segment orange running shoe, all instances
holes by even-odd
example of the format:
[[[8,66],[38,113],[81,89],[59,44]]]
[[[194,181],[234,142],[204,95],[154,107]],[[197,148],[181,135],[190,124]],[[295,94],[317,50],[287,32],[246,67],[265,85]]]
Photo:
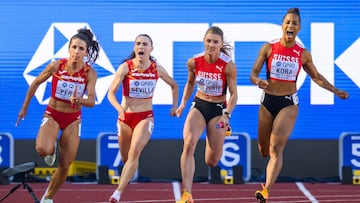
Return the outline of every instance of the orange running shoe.
[[[178,203],[194,203],[193,197],[192,197],[191,193],[188,192],[184,190],[181,200],[175,202]]]
[[[266,189],[264,184],[261,184],[262,188],[261,192],[260,190],[257,190],[255,193],[256,200],[260,203],[266,203],[269,197],[269,194],[267,189]]]

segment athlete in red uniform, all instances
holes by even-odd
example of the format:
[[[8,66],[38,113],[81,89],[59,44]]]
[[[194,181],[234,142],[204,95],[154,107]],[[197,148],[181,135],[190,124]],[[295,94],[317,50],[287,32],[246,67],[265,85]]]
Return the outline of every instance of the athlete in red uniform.
[[[70,39],[69,48],[69,58],[57,60],[50,63],[31,84],[28,90],[23,104],[18,116],[16,124],[19,124],[20,120],[25,118],[29,104],[36,91],[40,85],[48,80],[52,75],[52,88],[51,97],[45,111],[36,140],[36,151],[40,156],[45,158],[45,162],[50,166],[54,164],[56,159],[56,142],[60,129],[62,132],[59,139],[59,157],[58,166],[51,178],[49,185],[44,195],[41,200],[42,203],[53,203],[52,199],[67,177],[70,164],[74,161],[80,140],[81,114],[81,106],[92,107],[95,105],[95,86],[97,78],[97,72],[87,63],[93,63],[97,59],[99,51],[99,46],[97,41],[93,40],[93,35],[91,31],[87,29],[81,29]],[[87,98],[83,98],[84,92],[87,92]],[[88,61],[83,61],[87,55]]]
[[[120,181],[117,188],[110,197],[109,201],[112,203],[118,203],[121,197],[121,193],[125,190],[126,186],[134,175],[138,167],[140,154],[145,146],[148,142],[152,134],[154,126],[154,120],[152,108],[152,99],[158,78],[160,78],[171,87],[173,103],[170,112],[170,116],[176,116],[176,110],[178,102],[178,86],[176,82],[166,71],[161,65],[157,63],[150,53],[153,49],[153,44],[149,35],[141,34],[136,37],[133,51],[130,56],[125,62],[121,64],[116,72],[108,93],[108,98],[110,102],[118,112],[118,120],[117,122],[119,146],[122,160],[124,164],[121,175]],[[121,105],[116,97],[116,93],[122,83],[122,94]]]
[[[179,203],[193,203],[192,190],[192,185],[195,169],[195,161],[194,154],[198,140],[206,127],[206,139],[205,160],[206,164],[212,167],[216,166],[222,155],[225,132],[226,128],[216,128],[217,122],[223,122],[225,126],[228,125],[231,114],[236,105],[237,99],[236,67],[230,57],[230,52],[231,48],[228,44],[224,44],[223,32],[219,27],[213,26],[206,31],[204,38],[204,44],[205,52],[189,59],[187,63],[188,69],[188,79],[183,94],[181,103],[176,114],[181,115],[186,106],[187,101],[189,100],[196,85],[197,85],[196,93],[184,125],[183,135],[184,141],[183,149],[180,162],[182,179],[183,194],[181,200],[177,201]],[[228,89],[230,94],[228,104],[226,101],[226,95]]]
[[[157,71],[156,62],[152,60],[150,66],[144,70],[140,70],[136,69],[132,60],[128,60],[126,61],[128,68],[128,73],[125,77],[122,83],[123,84],[122,88],[122,92],[123,96],[127,97],[143,99],[152,99],[153,95],[157,81],[159,77]],[[141,121],[147,118],[153,117],[153,111],[151,110],[141,112],[125,112],[124,114],[125,118],[123,119],[119,117],[117,121],[127,124],[133,131],[137,124]]]
[[[290,8],[284,17],[282,24],[283,36],[279,39],[263,45],[255,62],[250,77],[251,82],[264,90],[259,111],[258,122],[258,146],[260,154],[264,157],[270,157],[266,170],[266,183],[262,185],[262,189],[255,192],[256,199],[260,202],[266,202],[269,197],[269,193],[273,185],[277,179],[282,168],[282,163],[283,151],[294,126],[298,112],[298,102],[296,80],[301,67],[310,75],[311,79],[321,87],[335,93],[339,98],[344,99],[348,98],[348,93],[336,88],[325,79],[317,70],[312,60],[311,54],[295,41],[297,35],[300,29],[300,12],[298,8]],[[267,80],[260,79],[259,74],[265,62],[267,63]]]

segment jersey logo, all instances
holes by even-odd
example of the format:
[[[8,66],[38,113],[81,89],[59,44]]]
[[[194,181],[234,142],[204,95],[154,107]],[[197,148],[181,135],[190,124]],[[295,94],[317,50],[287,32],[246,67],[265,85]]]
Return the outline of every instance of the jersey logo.
[[[215,105],[218,106],[222,109],[224,109],[224,108],[223,104],[225,103],[219,103]]]
[[[68,57],[68,51],[69,41],[72,36],[77,33],[77,30],[85,27],[91,30],[90,26],[86,23],[52,23],[49,28],[29,63],[24,71],[23,75],[29,86],[34,81],[36,77],[46,66],[50,62],[57,59]],[[100,104],[105,97],[115,72],[113,67],[104,50],[100,47],[99,56],[96,63],[92,64],[93,68],[97,71],[98,77],[95,89],[96,91],[96,104]],[[50,84],[52,78],[50,77],[47,82],[41,84],[35,94],[35,96],[39,103],[44,105],[48,104],[50,97],[50,92],[46,92],[51,89]]]
[[[286,96],[283,98],[288,99],[291,101],[292,101],[292,100],[291,96]]]
[[[219,66],[217,65],[215,66],[217,70],[218,69],[221,73],[223,69],[223,66]]]
[[[299,58],[300,54],[300,51],[294,49],[293,52],[295,52],[298,56]]]
[[[62,70],[58,72],[60,73],[58,74],[62,74],[61,75],[67,72],[66,70]]]

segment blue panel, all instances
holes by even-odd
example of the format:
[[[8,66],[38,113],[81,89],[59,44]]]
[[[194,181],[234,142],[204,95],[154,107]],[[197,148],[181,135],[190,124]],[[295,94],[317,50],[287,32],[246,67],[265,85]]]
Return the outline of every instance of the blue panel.
[[[14,166],[14,143],[12,135],[8,133],[0,133],[0,167],[6,168],[10,168]]]
[[[342,167],[345,166],[349,166],[354,170],[360,170],[360,133],[355,132],[351,133],[346,132],[342,134],[341,135],[339,139],[339,176],[342,177]]]
[[[132,51],[132,43],[139,32],[147,32],[153,39],[155,48],[153,53],[160,63],[164,65],[179,84],[181,98],[187,75],[186,60],[202,50],[202,37],[209,25],[214,24],[224,28],[225,36],[235,46],[234,58],[238,68],[238,89],[250,86],[249,75],[260,46],[269,38],[274,38],[270,31],[276,31],[278,26],[279,38],[281,33],[280,26],[283,16],[289,8],[294,6],[294,1],[272,1],[268,0],[236,1],[201,0],[193,1],[170,0],[140,1],[83,0],[73,1],[13,0],[0,2],[0,87],[1,102],[0,132],[10,132],[15,139],[35,139],[45,106],[45,100],[51,95],[47,87],[40,97],[34,97],[31,101],[26,119],[16,128],[14,125],[24,97],[30,82],[25,80],[37,75],[48,63],[59,52],[67,41],[67,34],[76,34],[71,25],[79,27],[87,26],[92,29],[99,40],[104,54],[101,58],[104,63],[95,65],[99,78],[98,84],[101,91],[97,93],[97,105],[92,109],[84,108],[82,137],[86,139],[95,139],[100,132],[116,132],[116,112],[105,98],[108,87],[107,78],[113,74],[121,62]],[[328,64],[320,69],[323,75],[334,75],[329,80],[339,88],[347,90],[351,97],[345,102],[333,95],[329,98],[313,91],[311,81],[307,75],[299,86],[300,109],[298,119],[290,139],[337,139],[342,132],[359,131],[358,119],[359,115],[358,107],[360,99],[360,65],[357,59],[360,52],[360,25],[360,3],[356,1],[316,0],[312,1],[297,1],[296,6],[300,8],[302,28],[298,36],[304,46],[312,52],[315,64]],[[154,139],[181,139],[185,114],[180,118],[170,118],[168,114],[170,106],[168,100],[170,93],[169,88],[157,86],[160,98],[154,102],[155,122]],[[244,99],[252,96],[246,95],[240,98],[231,120],[233,132],[247,132],[252,139],[256,138],[258,103],[257,99],[249,103],[243,103]],[[312,101],[322,97],[327,98],[325,103],[316,104]],[[255,36],[266,36],[259,40],[246,39]]]
[[[249,181],[251,177],[251,141],[249,136],[245,133],[232,133],[231,136],[226,136],[225,138],[222,156],[218,164],[221,170],[226,171],[225,176],[229,176],[234,177],[233,170],[233,166],[241,166],[243,170],[243,178],[245,181]]]

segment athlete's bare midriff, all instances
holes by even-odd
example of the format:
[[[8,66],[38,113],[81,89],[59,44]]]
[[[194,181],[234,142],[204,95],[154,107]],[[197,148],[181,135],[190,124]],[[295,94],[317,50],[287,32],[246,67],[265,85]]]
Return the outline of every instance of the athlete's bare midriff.
[[[226,95],[220,96],[212,96],[201,93],[203,92],[197,91],[196,93],[196,97],[197,97],[208,102],[216,103],[220,103],[225,101],[226,99]]]
[[[64,102],[59,100],[53,99],[55,98],[50,98],[50,100],[48,106],[53,109],[60,112],[69,113],[76,112],[80,110],[81,109],[81,105],[73,106],[68,102]]]
[[[125,112],[142,112],[152,110],[152,98],[148,98],[144,99],[134,98],[123,96],[122,99],[121,105]]]
[[[267,88],[264,91],[269,94],[271,95],[278,96],[290,95],[296,93],[297,91],[296,87],[296,83],[292,82],[287,82],[272,80],[267,80],[269,84]]]

